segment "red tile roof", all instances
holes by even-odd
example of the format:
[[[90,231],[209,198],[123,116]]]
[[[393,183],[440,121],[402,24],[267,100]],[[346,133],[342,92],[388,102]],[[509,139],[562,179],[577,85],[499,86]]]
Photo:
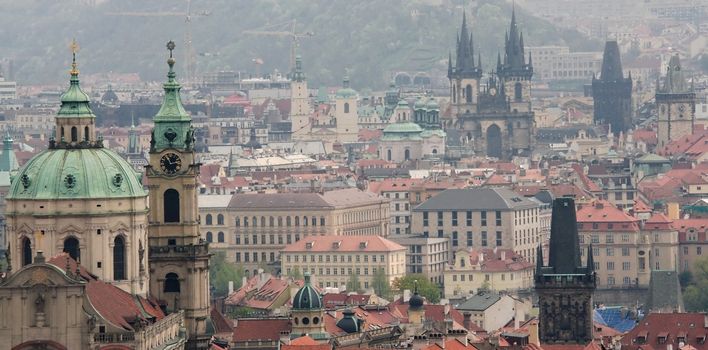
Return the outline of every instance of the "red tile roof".
[[[637,219],[624,212],[605,200],[597,200],[591,204],[585,205],[580,205],[576,215],[578,224],[583,224],[587,223],[594,224],[604,223],[621,224],[629,225],[626,228],[618,225],[617,229],[625,231],[628,229],[634,230],[638,230]]]
[[[706,326],[705,315],[702,313],[651,313],[646,316],[631,330],[621,338],[622,349],[633,350],[653,348],[660,349],[665,349],[669,344],[675,348],[679,349],[679,340],[677,336],[685,334],[683,341],[685,345],[690,345],[694,347],[698,350],[704,350],[708,349],[708,343],[705,342],[705,338],[708,333],[708,327]],[[646,335],[646,344],[642,344],[637,342],[638,335]],[[659,338],[660,333],[666,333],[666,339],[662,342]],[[702,336],[704,341],[698,342]]]
[[[527,269],[531,269],[535,266],[526,260],[520,255],[511,249],[499,249],[487,248],[483,249],[471,248],[469,252],[470,265],[474,266],[479,265],[481,271],[497,272],[508,271],[517,271]],[[480,261],[480,254],[484,256]]]
[[[383,237],[371,235],[363,236],[341,236],[328,235],[315,237],[310,236],[288,245],[282,250],[286,252],[355,252],[359,251],[364,252],[389,252],[405,250],[406,248],[398,244]],[[336,242],[339,246],[335,247]]]
[[[290,333],[292,328],[289,318],[274,318],[268,319],[265,318],[261,319],[237,319],[233,331],[233,342],[239,342],[259,340],[265,341],[279,340],[282,333]]]
[[[477,349],[470,343],[465,343],[461,340],[456,339],[452,339],[444,342],[444,347],[436,343],[422,349],[427,350],[443,350],[441,349],[450,350],[456,350],[473,349]]]
[[[292,340],[289,344],[285,344],[280,347],[280,349],[285,350],[331,350],[332,346],[328,344],[323,344],[319,343],[310,337],[308,336],[303,336]]]
[[[422,182],[421,180],[404,178],[391,178],[380,181],[373,181],[369,183],[369,191],[375,193],[380,194],[386,192],[406,192],[410,190],[412,186],[414,186]]]
[[[672,228],[673,221],[666,216],[662,213],[654,213],[645,223],[645,228],[652,230],[671,230]]]

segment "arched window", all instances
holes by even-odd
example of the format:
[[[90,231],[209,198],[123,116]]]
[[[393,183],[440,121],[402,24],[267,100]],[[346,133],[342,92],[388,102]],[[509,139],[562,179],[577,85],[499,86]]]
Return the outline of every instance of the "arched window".
[[[113,264],[114,280],[126,280],[126,272],[125,249],[125,242],[123,236],[118,236],[114,239],[113,254]]]
[[[89,128],[87,125],[84,129],[84,141],[89,141]]]
[[[166,293],[179,293],[180,291],[180,284],[178,275],[175,273],[168,273],[165,277],[164,287],[163,292]]]
[[[217,239],[219,243],[224,243],[224,232],[218,232],[218,234]]]
[[[300,224],[300,218],[297,216],[295,216],[294,220],[295,226],[299,226]]]
[[[320,226],[325,226],[326,221],[324,217],[320,217]]]
[[[472,103],[472,86],[468,84],[465,88],[465,97],[466,103]]]
[[[164,192],[163,196],[164,210],[164,223],[176,223],[180,222],[180,196],[178,191],[174,189],[169,189]]]
[[[63,252],[66,252],[73,260],[78,261],[79,261],[80,257],[80,253],[79,240],[74,237],[70,237],[64,240]]]
[[[266,219],[263,215],[261,218],[261,227],[266,227]]]
[[[387,161],[391,161],[392,159],[392,151],[393,150],[389,149],[387,151]]]
[[[283,225],[283,219],[282,217],[278,217],[278,227],[282,227]]]
[[[452,97],[453,103],[456,103],[457,101],[456,99],[457,95],[456,97],[457,92],[456,87],[453,83],[452,90]]]
[[[78,131],[76,127],[72,127],[71,130],[71,141],[73,142],[77,142],[78,140]]]
[[[60,138],[64,138],[65,137],[65,133],[63,125],[60,130]]]
[[[522,84],[519,82],[515,83],[514,94],[515,101],[521,101],[522,99]]]
[[[22,240],[22,266],[24,266],[32,263],[32,253],[31,242],[29,238],[25,237]]]
[[[347,103],[344,103],[344,113],[349,113],[350,109],[348,101]]]
[[[210,243],[213,242],[213,236],[212,231],[211,233],[210,231],[206,233],[206,241]]]
[[[303,222],[304,226],[308,226],[308,220],[306,216],[303,216]]]
[[[291,221],[291,217],[289,216],[287,216],[286,219],[286,226],[290,227],[292,223]]]
[[[274,217],[270,216],[272,217],[269,217],[269,226],[272,227],[274,226]]]
[[[211,214],[207,214],[206,217],[206,225],[212,225],[212,216]]]
[[[407,148],[404,152],[404,159],[406,160],[410,160],[410,150],[408,149]]]
[[[256,216],[253,216],[252,219],[253,227],[257,227],[258,225],[258,221]]]

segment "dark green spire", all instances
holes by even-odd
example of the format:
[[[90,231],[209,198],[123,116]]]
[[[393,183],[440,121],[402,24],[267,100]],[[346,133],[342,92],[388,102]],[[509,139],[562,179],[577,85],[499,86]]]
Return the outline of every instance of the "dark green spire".
[[[165,93],[162,104],[160,109],[153,119],[155,124],[152,135],[151,146],[151,152],[158,152],[167,148],[191,150],[194,142],[193,130],[191,126],[191,117],[184,108],[181,101],[180,94],[181,85],[176,80],[176,74],[174,70],[175,60],[173,56],[173,51],[175,47],[174,42],[170,41],[167,45],[170,55],[167,61],[169,68],[167,76],[168,80],[163,85]]]
[[[181,85],[176,80],[176,74],[174,70],[175,59],[173,57],[173,52],[175,45],[171,40],[167,45],[170,55],[167,61],[169,68],[168,75],[167,73],[168,80],[163,86],[165,93],[161,107],[154,119],[155,122],[168,121],[191,121],[191,118],[182,105],[180,95]]]
[[[297,55],[295,59],[295,67],[292,78],[293,81],[301,82],[306,80],[306,77],[304,71],[303,73],[302,64],[302,59],[300,55]]]

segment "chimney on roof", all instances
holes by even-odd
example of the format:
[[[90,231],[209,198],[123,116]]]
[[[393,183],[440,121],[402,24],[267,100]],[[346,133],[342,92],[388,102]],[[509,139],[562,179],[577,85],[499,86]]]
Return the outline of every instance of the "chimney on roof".
[[[45,258],[42,250],[37,250],[37,251],[36,255],[34,259],[34,263],[45,263]]]
[[[465,329],[469,330],[471,326],[471,313],[469,312],[464,312],[463,315],[464,319],[463,320],[463,325]]]

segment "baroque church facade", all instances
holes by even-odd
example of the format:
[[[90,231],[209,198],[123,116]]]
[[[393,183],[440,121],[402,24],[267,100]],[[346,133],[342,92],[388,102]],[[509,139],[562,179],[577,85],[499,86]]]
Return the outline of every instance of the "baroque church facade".
[[[149,192],[144,190],[142,176],[117,153],[103,147],[102,137],[95,131],[96,119],[89,105],[89,96],[80,88],[75,46],[69,88],[61,97],[61,106],[56,118],[56,128],[47,149],[29,160],[12,179],[7,201],[8,270],[0,278],[0,348],[21,350],[38,349],[207,349],[210,337],[208,333],[209,311],[208,245],[199,239],[196,188],[199,166],[194,157],[194,139],[191,119],[182,106],[173,68],[175,61],[171,54],[174,44],[170,42],[169,70],[162,107],[156,116],[151,144],[149,164],[146,168]]]
[[[456,53],[454,63],[451,53],[448,65],[448,78],[450,82],[450,94],[452,121],[447,127],[458,129],[464,137],[464,142],[474,149],[476,155],[506,159],[516,156],[529,156],[533,150],[534,116],[531,105],[531,78],[533,74],[532,59],[530,53],[527,60],[524,51],[523,35],[517,26],[515,12],[512,12],[511,24],[506,36],[503,56],[498,53],[496,70],[484,78],[480,55],[475,59],[473,35],[467,25],[466,15],[463,14],[462,25],[457,40]]]

